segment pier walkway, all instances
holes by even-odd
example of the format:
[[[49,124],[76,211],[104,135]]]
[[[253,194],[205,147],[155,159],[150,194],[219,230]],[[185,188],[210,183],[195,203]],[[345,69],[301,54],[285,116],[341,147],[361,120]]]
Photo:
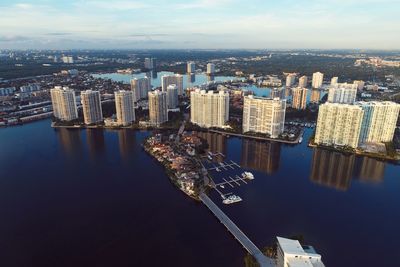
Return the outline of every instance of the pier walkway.
[[[251,240],[238,228],[235,224],[206,194],[202,193],[199,198],[219,220],[228,230],[241,244],[248,252],[250,254],[255,258],[261,267],[275,267],[275,265],[271,259],[265,256]]]

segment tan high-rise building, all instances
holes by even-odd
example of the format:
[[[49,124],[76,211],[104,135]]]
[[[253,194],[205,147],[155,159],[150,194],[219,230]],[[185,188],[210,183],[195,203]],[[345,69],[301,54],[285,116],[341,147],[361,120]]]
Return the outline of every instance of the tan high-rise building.
[[[207,74],[209,75],[213,75],[215,72],[215,64],[211,63],[208,63],[207,66]]]
[[[155,90],[156,91],[151,91],[148,93],[149,103],[149,109],[150,123],[158,127],[159,126],[163,123],[168,121],[167,99],[167,93],[163,91]]]
[[[308,83],[308,78],[307,76],[303,76],[299,78],[299,82],[298,87],[305,88],[307,87]]]
[[[399,104],[393,102],[387,101],[377,102],[379,101],[374,101],[370,102],[356,102],[356,105],[360,107],[364,110],[364,115],[361,128],[360,137],[360,144],[367,142],[391,142],[393,139],[397,121],[399,116],[400,106]]]
[[[331,103],[327,103],[320,105],[319,110],[316,130],[315,139],[315,143],[319,145],[324,145],[331,146],[335,145],[340,146],[347,146],[355,149],[358,145],[360,133],[364,112],[361,107],[354,105]]]
[[[331,86],[333,86],[337,84],[338,84],[338,77],[332,77],[331,80]]]
[[[123,90],[115,92],[115,103],[116,107],[117,123],[120,125],[125,126],[129,125],[133,122],[135,121],[134,97],[134,93],[131,91],[126,91]]]
[[[340,83],[336,83],[336,84],[330,86],[328,94],[328,102],[333,103],[353,104],[355,102],[357,93],[357,84]]]
[[[146,77],[142,78],[135,78],[131,80],[131,89],[134,93],[134,101],[136,102],[140,100],[140,99],[144,99],[148,97],[148,93],[151,89],[151,87],[150,78]]]
[[[292,89],[292,108],[297,109],[306,109],[307,99],[307,95],[308,91],[306,88],[302,88],[298,87]]]
[[[183,95],[184,94],[183,83],[183,76],[179,74],[175,74],[173,75],[164,75],[161,77],[161,81],[162,91],[165,92],[167,91],[167,87],[172,84],[174,84],[177,86],[179,95]]]
[[[229,93],[224,91],[219,91],[217,94],[212,91],[207,92],[204,90],[195,89],[197,90],[190,92],[191,112],[191,122],[205,128],[214,127],[224,127],[226,123],[229,119]]]
[[[315,104],[319,103],[321,94],[321,91],[317,89],[312,89],[311,92],[310,102],[313,103],[317,103]]]
[[[296,73],[291,73],[287,75],[286,80],[286,87],[292,87],[295,83],[296,77]]]
[[[364,89],[365,83],[364,81],[360,80],[355,80],[354,83],[355,84],[357,85],[357,89],[358,91],[362,91]]]
[[[86,90],[81,92],[81,99],[85,124],[90,125],[88,124],[93,124],[102,122],[103,121],[103,117],[101,105],[101,100],[99,91]]]
[[[51,97],[53,109],[53,113],[54,117],[63,121],[69,121],[74,120],[78,118],[75,94],[74,90],[70,89],[67,87],[56,86],[56,87],[50,90]]]
[[[312,88],[318,89],[322,87],[324,75],[325,74],[318,72],[314,73],[313,72],[312,83]]]
[[[271,99],[251,96],[244,96],[243,121],[242,129],[244,133],[249,132],[269,134],[273,138],[277,138],[284,130],[285,115],[286,105],[286,100],[277,99],[279,98]]]
[[[191,61],[189,62],[187,62],[187,73],[192,74],[190,73],[195,73],[195,62]]]

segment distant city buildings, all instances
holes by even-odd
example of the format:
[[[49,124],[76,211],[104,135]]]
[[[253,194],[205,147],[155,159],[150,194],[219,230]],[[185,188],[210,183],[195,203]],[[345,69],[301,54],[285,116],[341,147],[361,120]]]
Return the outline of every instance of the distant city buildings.
[[[333,77],[332,76],[330,85],[333,86],[337,84],[338,84],[338,77]]]
[[[103,122],[103,116],[102,112],[101,103],[100,92],[98,91],[87,90],[81,92],[81,99],[83,111],[84,121],[84,123],[88,125]]]
[[[354,83],[355,84],[357,85],[357,89],[358,91],[362,91],[364,89],[365,83],[364,81],[360,80],[355,80]]]
[[[50,90],[51,99],[53,108],[53,113],[54,117],[60,120],[65,121],[71,121],[77,119],[78,117],[75,94],[74,90],[67,87],[56,86],[56,87]]]
[[[163,123],[168,121],[167,97],[167,93],[168,92],[164,91],[155,90],[156,91],[151,91],[148,93],[149,105],[149,111],[150,123],[155,126],[159,126]]]
[[[192,74],[190,73],[195,73],[196,69],[195,68],[195,62],[191,61],[189,62],[187,62],[187,73]]]
[[[148,93],[151,89],[151,87],[150,78],[146,77],[142,78],[135,78],[131,80],[131,89],[134,93],[134,101],[136,102],[142,99],[144,99],[148,97]]]
[[[209,75],[213,75],[215,72],[215,64],[211,63],[208,63],[207,66],[207,74]]]
[[[229,93],[224,91],[220,91],[216,93],[212,91],[207,92],[204,90],[197,89],[190,93],[191,115],[191,122],[205,128],[216,127],[224,127],[226,123],[229,119]]]
[[[156,68],[156,59],[154,58],[145,58],[144,62],[144,66],[146,70],[147,69],[151,70]]]
[[[292,87],[295,83],[296,78],[296,74],[294,73],[290,73],[292,74],[288,74],[286,78],[286,87]]]
[[[297,266],[300,267],[325,267],[321,259],[321,255],[317,254],[313,247],[309,246],[303,246],[298,242],[300,241],[279,237],[277,237],[278,242],[277,249],[277,267],[293,267]]]
[[[292,89],[292,108],[297,109],[306,109],[308,89],[304,88],[297,87]]]
[[[178,106],[178,89],[176,85],[174,84],[172,84],[167,87],[167,103],[168,109],[176,109]]]
[[[298,87],[305,88],[307,87],[308,83],[308,77],[306,76],[302,76],[299,78],[299,82]]]
[[[4,88],[0,88],[0,96],[6,96],[11,95],[15,93],[16,89],[15,87],[8,87]]]
[[[74,60],[72,56],[63,56],[62,58],[62,62],[68,64],[73,64],[74,62]]]
[[[167,91],[167,87],[172,84],[176,85],[178,89],[178,95],[182,95],[184,94],[183,85],[183,76],[179,74],[175,74],[173,75],[164,75],[161,77],[161,81],[162,91],[166,92]]]
[[[116,111],[117,121],[118,125],[126,126],[132,124],[135,120],[134,96],[134,93],[131,91],[126,91],[122,90],[114,93],[115,95],[115,99]]]
[[[328,102],[333,103],[353,104],[355,102],[357,94],[357,84],[340,83],[336,83],[329,88],[328,98]]]
[[[243,133],[249,132],[269,134],[272,138],[276,138],[283,133],[284,129],[285,116],[286,104],[286,100],[264,98],[251,96],[244,96],[243,119]]]
[[[322,86],[323,82],[324,74],[320,72],[315,72],[317,73],[313,73],[312,82],[312,88],[316,89],[320,89]]]
[[[35,83],[26,85],[20,87],[20,92],[23,93],[28,93],[41,90],[41,86],[39,84]]]

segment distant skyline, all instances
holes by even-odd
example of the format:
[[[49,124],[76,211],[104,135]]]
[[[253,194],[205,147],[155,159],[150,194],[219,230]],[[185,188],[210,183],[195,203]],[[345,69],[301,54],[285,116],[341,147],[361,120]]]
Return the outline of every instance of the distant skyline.
[[[400,49],[400,0],[282,0],[278,1],[264,0],[196,0],[192,1],[170,0],[139,0],[135,1],[121,0],[72,0],[68,1],[36,0],[17,1],[13,0],[1,0],[0,5],[0,49],[150,49],[169,49],[173,48],[206,49],[261,49],[265,48],[284,49]]]

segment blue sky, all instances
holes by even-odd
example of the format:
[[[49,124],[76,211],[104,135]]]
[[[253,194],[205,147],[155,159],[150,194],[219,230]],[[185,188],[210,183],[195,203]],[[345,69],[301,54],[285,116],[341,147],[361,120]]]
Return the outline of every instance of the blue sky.
[[[0,0],[0,49],[9,48],[61,49],[82,48],[254,48],[315,48],[328,49],[332,48],[389,49],[400,49],[400,0],[273,0],[168,0],[71,0],[67,1],[61,0]]]

